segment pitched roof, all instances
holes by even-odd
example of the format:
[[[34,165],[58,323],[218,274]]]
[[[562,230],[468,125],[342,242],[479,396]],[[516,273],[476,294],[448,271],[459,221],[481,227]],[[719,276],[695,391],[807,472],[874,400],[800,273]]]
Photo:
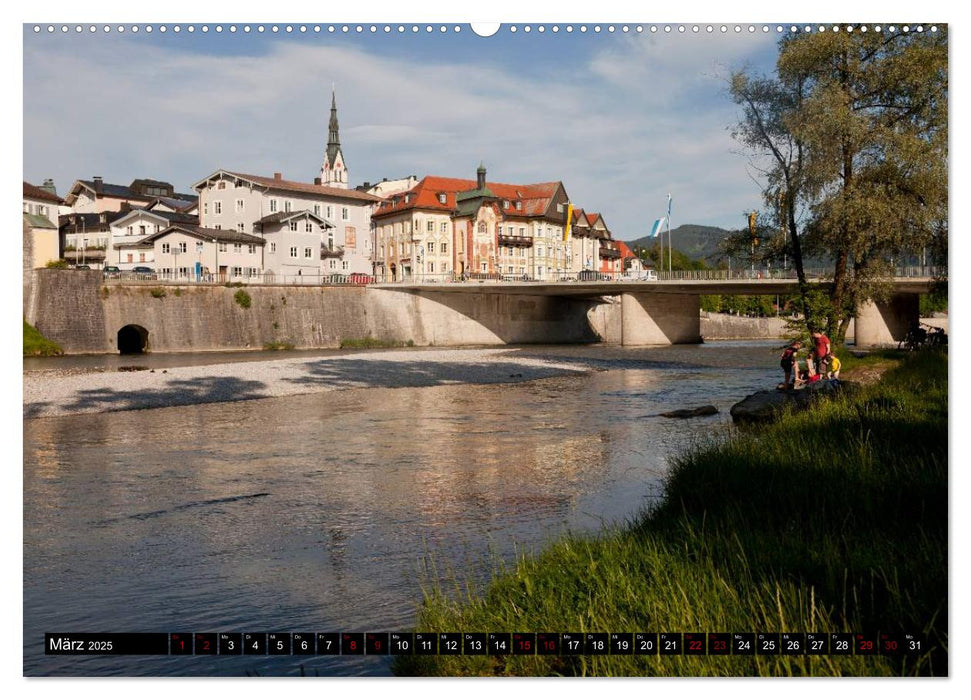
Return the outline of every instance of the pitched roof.
[[[23,215],[23,221],[26,223],[32,228],[57,229],[57,226],[50,221],[47,217],[39,214],[32,214],[24,212]]]
[[[230,176],[246,180],[261,186],[286,192],[290,192],[319,195],[365,202],[378,202],[383,201],[381,197],[352,189],[347,189],[280,179],[225,170],[219,170],[208,177],[195,184],[194,188],[198,188],[202,183],[220,173],[224,173]]]
[[[110,223],[113,225],[119,225],[126,219],[134,215],[141,214],[163,220],[172,223],[177,223],[198,224],[198,216],[194,215],[186,214],[176,211],[152,210],[141,208],[134,208],[126,212],[117,212],[121,215],[112,219]]]
[[[117,219],[130,213],[131,212],[113,211],[106,211],[98,213],[72,213],[58,216],[58,222],[60,227],[79,227],[83,230],[97,231],[101,227],[106,227],[111,224]],[[105,218],[105,222],[100,221],[103,214]]]
[[[625,242],[617,240],[618,241],[614,241],[615,247],[620,251],[622,259],[633,258],[638,257],[630,248]]]
[[[416,186],[406,192],[393,195],[385,200],[371,216],[378,217],[415,209],[444,211],[451,212],[459,208],[458,203],[477,198],[493,198],[510,202],[509,208],[502,211],[509,216],[540,216],[546,213],[553,196],[562,183],[553,182],[530,184],[511,184],[486,182],[483,189],[479,191],[477,181],[473,180],[435,176],[425,176]],[[517,201],[522,202],[521,209],[514,208]],[[440,194],[445,194],[445,202],[440,202]]]
[[[298,210],[287,212],[277,212],[264,216],[255,223],[263,224],[282,223],[297,218],[309,217],[328,228],[336,228],[332,223],[309,210]]]
[[[141,240],[141,242],[152,242],[170,233],[179,232],[204,240],[210,240],[214,239],[220,242],[228,242],[264,245],[265,241],[259,237],[237,231],[233,229],[218,229],[206,228],[195,225],[179,223],[170,226]]]
[[[47,201],[58,204],[63,204],[63,199],[43,188],[31,184],[23,180],[23,198],[28,199]]]
[[[177,198],[163,197],[155,197],[151,203],[145,208],[150,208],[159,203],[163,204],[168,207],[177,210],[189,209],[197,204],[198,196],[194,194],[192,195],[181,195]]]

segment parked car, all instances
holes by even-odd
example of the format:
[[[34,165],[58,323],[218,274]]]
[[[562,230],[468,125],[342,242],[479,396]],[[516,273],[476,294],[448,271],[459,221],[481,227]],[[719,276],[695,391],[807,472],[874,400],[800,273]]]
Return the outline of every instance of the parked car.
[[[103,269],[103,274],[105,278],[112,277],[119,277],[121,272],[120,268],[116,266],[105,266]]]
[[[76,265],[75,264],[74,269],[79,270],[90,270],[92,266],[85,264],[79,264],[81,265]]]
[[[639,272],[626,272],[620,279],[623,281],[657,281],[658,279],[656,271],[652,270],[646,270]]]
[[[139,274],[151,274],[154,272],[151,267],[143,266],[137,266],[132,268],[132,272]]]

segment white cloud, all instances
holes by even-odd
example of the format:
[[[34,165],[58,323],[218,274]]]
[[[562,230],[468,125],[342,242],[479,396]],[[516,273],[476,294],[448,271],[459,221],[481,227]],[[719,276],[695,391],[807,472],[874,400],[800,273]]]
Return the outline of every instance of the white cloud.
[[[99,174],[110,182],[126,183],[138,176],[170,180],[180,190],[219,167],[259,173],[283,172],[285,177],[309,181],[317,174],[327,138],[331,83],[336,82],[343,149],[355,182],[417,173],[473,178],[480,159],[488,166],[490,180],[510,182],[562,180],[578,205],[602,212],[618,238],[641,236],[664,205],[666,192],[675,194],[681,223],[733,223],[742,209],[758,202],[758,194],[725,127],[734,120],[734,110],[715,75],[715,61],[737,65],[772,42],[744,37],[666,36],[617,37],[576,71],[477,63],[460,51],[453,63],[371,53],[348,45],[279,41],[261,56],[219,56],[178,51],[155,44],[114,38],[93,42],[25,42],[24,176],[34,182],[53,175],[62,193],[74,179]]]

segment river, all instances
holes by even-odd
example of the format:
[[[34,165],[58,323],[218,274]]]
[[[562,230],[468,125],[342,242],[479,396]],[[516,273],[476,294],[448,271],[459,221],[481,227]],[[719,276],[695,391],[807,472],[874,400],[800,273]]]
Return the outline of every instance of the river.
[[[510,562],[518,551],[533,551],[564,531],[587,532],[628,519],[658,498],[671,455],[730,429],[729,406],[747,394],[781,381],[774,341],[646,348],[578,346],[519,349],[540,356],[635,360],[636,367],[517,383],[362,389],[238,402],[32,419],[24,421],[24,674],[29,675],[328,675],[388,675],[388,657],[260,657],[44,656],[44,632],[280,632],[393,631],[412,628],[424,581],[484,582],[497,562]],[[28,367],[112,367],[119,363],[166,366],[225,360],[226,356],[209,355],[65,359]],[[657,417],[660,411],[711,403],[720,414],[683,421]]]

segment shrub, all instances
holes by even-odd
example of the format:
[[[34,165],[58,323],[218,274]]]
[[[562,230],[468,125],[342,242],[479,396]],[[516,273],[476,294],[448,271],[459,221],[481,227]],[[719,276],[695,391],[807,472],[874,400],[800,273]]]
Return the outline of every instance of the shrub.
[[[51,260],[46,263],[45,267],[51,269],[69,269],[69,264],[66,260],[62,259],[56,260]]]
[[[155,287],[150,289],[150,293],[153,298],[160,299],[166,297],[166,289],[159,287]]]
[[[241,289],[235,293],[234,298],[236,303],[242,308],[247,309],[251,307],[251,303],[252,301],[250,296],[245,290]]]

